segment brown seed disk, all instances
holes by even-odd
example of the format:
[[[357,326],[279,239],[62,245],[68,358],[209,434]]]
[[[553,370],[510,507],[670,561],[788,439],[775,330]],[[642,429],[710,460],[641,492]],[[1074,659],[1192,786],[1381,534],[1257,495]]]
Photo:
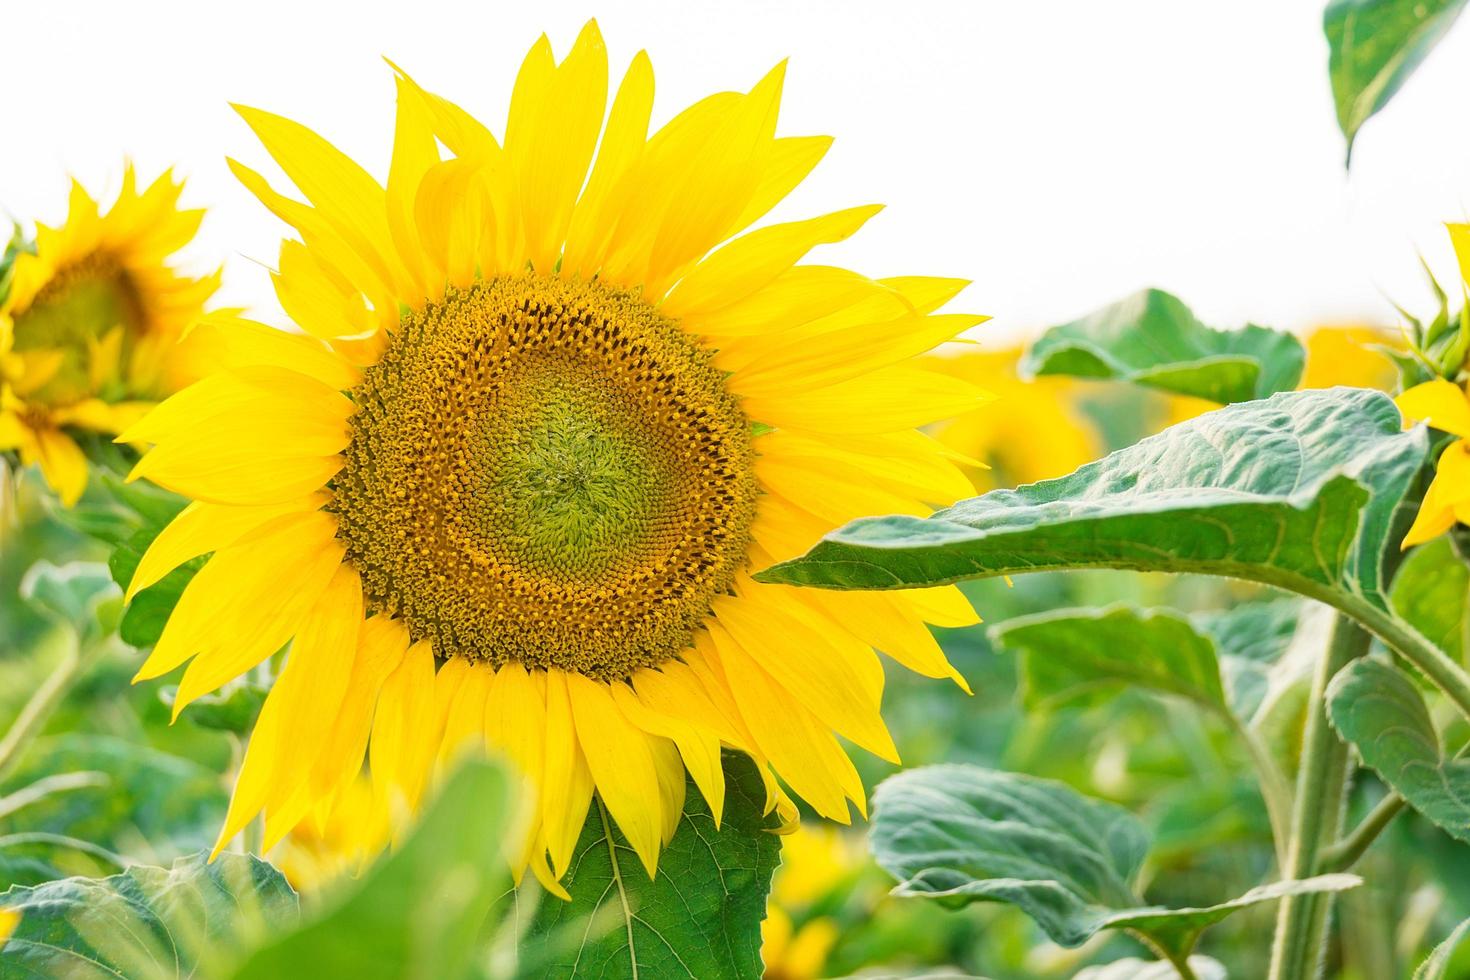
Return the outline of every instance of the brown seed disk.
[[[599,285],[533,277],[509,277],[480,282],[404,319],[380,361],[368,369],[352,396],[359,406],[331,504],[371,610],[402,617],[415,639],[429,637],[439,656],[566,670],[609,681],[678,655],[745,559],[757,496],[749,425],[707,352],[670,320],[632,294]]]

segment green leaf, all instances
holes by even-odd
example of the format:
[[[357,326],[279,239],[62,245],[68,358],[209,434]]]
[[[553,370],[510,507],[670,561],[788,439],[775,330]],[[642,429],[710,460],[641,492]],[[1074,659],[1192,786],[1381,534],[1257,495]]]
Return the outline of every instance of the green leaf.
[[[765,789],[755,764],[746,755],[726,752],[724,758],[727,787],[722,825],[717,830],[708,806],[691,781],[687,786],[684,812],[673,840],[660,856],[656,878],[651,881],[626,840],[595,799],[563,883],[573,900],[543,899],[521,944],[521,975],[538,977],[659,978],[752,977],[760,975],[760,930],[773,871],[778,863],[779,843],[764,815]]]
[[[1214,643],[1183,616],[1170,610],[1117,605],[1101,609],[1060,610],[1011,620],[991,629],[992,641],[1021,651],[1024,698],[1030,708],[1076,697],[1099,685],[1114,686],[1126,684],[1195,701],[1213,710],[1224,712],[1227,707]]]
[[[0,834],[8,836],[38,832],[77,839],[150,861],[166,860],[210,846],[223,819],[227,795],[216,772],[190,760],[170,755],[131,741],[93,733],[70,733],[37,741],[16,772],[1,785],[6,812],[0,819]],[[2,848],[6,857],[47,857],[67,871],[97,873],[93,863],[69,863],[43,840],[25,846]],[[26,791],[39,782],[66,774],[89,774],[96,777],[65,791],[32,798]]]
[[[1470,933],[1470,920],[1465,920],[1458,925],[1444,941],[1439,944],[1416,970],[1412,980],[1447,980],[1452,959],[1458,948]]]
[[[1463,10],[1466,0],[1332,0],[1325,9],[1323,25],[1330,51],[1329,72],[1339,125],[1351,148],[1359,129],[1371,116],[1383,108],[1439,41],[1443,38]]]
[[[139,648],[151,647],[157,642],[169,617],[185,589],[208,559],[201,555],[183,564],[149,587],[138,592],[126,607],[119,628],[119,634],[126,643]],[[121,587],[126,589],[143,555],[163,526],[151,524],[131,534],[127,540],[116,546],[109,557],[108,566],[113,579]]]
[[[473,975],[486,913],[509,883],[504,855],[505,839],[516,812],[509,779],[500,767],[482,759],[466,758],[424,813],[407,841],[313,919],[296,930],[264,943],[230,975],[238,980],[313,977],[440,978],[447,980]]]
[[[1447,534],[1410,551],[1395,576],[1391,594],[1393,607],[1397,613],[1458,662],[1465,662],[1466,632],[1470,625],[1467,609],[1470,603],[1470,568],[1457,554]]]
[[[1297,387],[1306,360],[1300,340],[1290,333],[1249,324],[1238,330],[1218,330],[1202,324],[1178,298],[1157,289],[1144,290],[1076,321],[1051,328],[1033,343],[1022,363],[1022,370],[1037,375],[1067,375],[1084,378],[1116,380],[1223,403],[1248,401]]]
[[[1333,875],[1261,885],[1230,901],[1201,908],[1172,909],[1148,905],[1134,889],[1148,846],[1147,832],[1131,813],[1113,804],[1085,797],[1063,783],[964,765],[937,765],[908,770],[886,780],[875,792],[872,849],[879,864],[900,880],[894,894],[937,899],[956,907],[976,901],[1010,903],[1024,910],[1056,943],[1074,948],[1104,929],[1127,929],[1142,935],[1168,956],[1186,956],[1201,932],[1239,909],[1294,894],[1347,889],[1361,883],[1354,875]]]
[[[20,585],[21,596],[76,632],[79,637],[96,635],[104,604],[117,596],[118,592],[106,568],[99,564],[87,562],[72,562],[60,567],[42,560],[28,570]]]
[[[759,581],[851,589],[894,589],[1054,569],[1101,567],[1224,575],[1273,585],[1339,606],[1362,602],[1385,610],[1381,564],[1386,546],[1397,545],[1396,511],[1424,464],[1428,438],[1422,426],[1404,432],[1398,410],[1386,395],[1359,389],[1337,388],[1281,394],[1204,414],[1057,479],[973,498],[924,518],[901,516],[863,518],[831,532],[807,554],[757,573]]]
[[[246,735],[252,730],[270,688],[261,686],[245,678],[241,678],[218,691],[196,698],[189,706],[189,710],[182,716],[197,727]],[[178,689],[175,685],[159,689],[159,696],[171,709],[174,705]]]
[[[228,962],[228,955],[251,936],[290,925],[297,918],[297,896],[277,869],[260,859],[227,852],[212,864],[203,852],[177,861],[169,869],[139,866],[103,879],[69,878],[30,888],[13,887],[0,897],[0,906],[20,911],[21,920],[0,954],[0,977],[128,978],[132,980],[150,980],[194,975],[208,965]]]
[[[1470,842],[1470,760],[1446,758],[1429,713],[1416,684],[1402,672],[1378,660],[1361,659],[1354,662],[1337,674],[1327,691],[1328,707],[1332,722],[1342,736],[1356,746],[1363,761],[1418,812],[1461,841]]]

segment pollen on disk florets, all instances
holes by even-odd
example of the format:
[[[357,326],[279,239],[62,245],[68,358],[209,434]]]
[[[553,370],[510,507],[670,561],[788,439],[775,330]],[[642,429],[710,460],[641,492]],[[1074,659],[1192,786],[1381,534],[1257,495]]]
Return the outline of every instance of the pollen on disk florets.
[[[407,317],[352,395],[359,406],[331,504],[371,609],[403,618],[415,638],[430,637],[439,656],[573,671],[609,681],[679,654],[744,560],[757,496],[748,423],[707,353],[675,323],[632,294],[593,284],[534,277],[503,277],[475,284]]]

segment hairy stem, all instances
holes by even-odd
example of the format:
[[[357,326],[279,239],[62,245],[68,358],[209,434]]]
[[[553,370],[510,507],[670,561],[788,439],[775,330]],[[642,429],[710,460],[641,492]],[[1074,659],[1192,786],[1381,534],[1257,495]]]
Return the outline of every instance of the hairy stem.
[[[75,641],[69,640],[61,660],[46,679],[34,692],[0,742],[0,780],[8,775],[81,674],[83,659]]]
[[[1359,860],[1377,838],[1406,806],[1406,801],[1397,794],[1390,791],[1356,827],[1339,841],[1323,851],[1319,863],[1319,870],[1323,872],[1336,872],[1348,870]]]
[[[1285,872],[1288,856],[1288,844],[1292,827],[1293,791],[1275,758],[1256,732],[1232,713],[1226,712],[1225,717],[1250,756],[1271,827],[1278,868]]]
[[[1332,730],[1327,714],[1325,691],[1333,676],[1348,663],[1368,652],[1370,634],[1341,614],[1335,620],[1328,645],[1318,664],[1310,696],[1292,818],[1292,831],[1283,878],[1304,880],[1315,873],[1320,851],[1336,838],[1341,820],[1347,761],[1346,747]],[[1310,894],[1284,897],[1279,907],[1269,977],[1273,980],[1309,980],[1321,967],[1330,899],[1325,895]]]
[[[1466,717],[1470,719],[1470,675],[1446,654],[1411,626],[1392,614],[1367,603],[1355,604],[1353,609],[1345,611],[1418,669],[1446,695]]]

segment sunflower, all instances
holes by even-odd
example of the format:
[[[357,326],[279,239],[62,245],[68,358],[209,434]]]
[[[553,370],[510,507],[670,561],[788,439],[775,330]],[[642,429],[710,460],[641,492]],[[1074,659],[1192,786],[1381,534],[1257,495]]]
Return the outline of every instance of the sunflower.
[[[68,218],[59,228],[37,225],[34,251],[22,248],[15,252],[8,292],[0,301],[0,450],[18,450],[23,466],[35,462],[68,507],[79,497],[87,481],[86,459],[71,433],[80,429],[114,435],[135,421],[160,398],[178,387],[169,356],[183,331],[200,315],[203,304],[218,286],[218,275],[197,279],[181,276],[167,264],[170,256],[191,241],[205,212],[177,208],[182,187],[166,172],[140,193],[132,165],[127,165],[118,199],[106,213],[78,182],[72,182]]]
[[[751,754],[767,779],[767,811],[795,819],[787,787],[834,821],[865,807],[862,783],[838,736],[894,762],[898,755],[879,713],[884,675],[874,647],[920,673],[962,682],[923,623],[962,627],[977,620],[956,588],[858,596],[755,584],[749,572],[801,552],[838,524],[873,511],[922,514],[969,491],[963,472],[917,426],[972,408],[984,393],[914,360],[984,318],[936,313],[965,283],[916,276],[875,281],[836,267],[797,264],[812,247],[851,236],[878,208],[863,207],[742,232],[797,186],[825,153],[828,138],[774,136],[784,65],[744,93],[716,93],[647,136],[654,79],[645,53],[634,58],[606,114],[607,54],[593,22],[559,64],[543,36],[519,69],[504,138],[396,69],[397,121],[386,187],[310,129],[255,108],[238,111],[309,204],[279,194],[256,172],[232,160],[236,176],[300,236],[282,243],[274,287],[304,336],[221,316],[194,331],[220,369],[167,401],[120,437],[154,444],[133,472],[194,499],[143,557],[129,596],[190,557],[213,553],[184,593],[138,679],[155,678],[184,664],[177,709],[292,644],[252,735],[219,841],[221,846],[263,811],[267,847],[310,812],[332,809],[368,761],[378,820],[398,827],[458,751],[488,745],[517,765],[537,801],[526,844],[509,856],[517,877],[528,866],[555,892],[593,800],[619,827],[650,874],[680,818],[687,771],[719,820],[723,802],[722,745]]]

